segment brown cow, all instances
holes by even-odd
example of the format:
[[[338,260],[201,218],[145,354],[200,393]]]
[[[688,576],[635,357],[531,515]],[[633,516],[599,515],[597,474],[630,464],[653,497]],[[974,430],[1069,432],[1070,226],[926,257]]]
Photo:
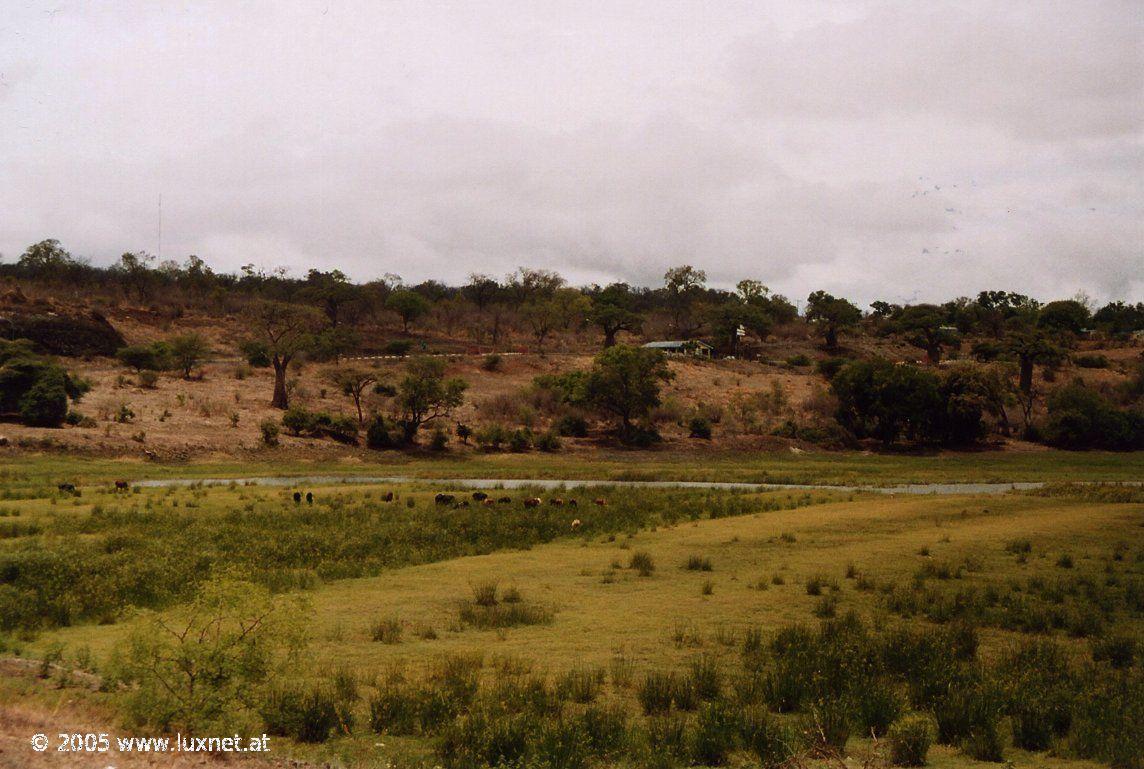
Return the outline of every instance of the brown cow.
[[[607,501],[603,498],[596,498],[593,503],[598,506],[607,506]]]
[[[487,498],[482,501],[482,505],[487,507],[491,507],[497,505],[496,501],[490,498]]]
[[[510,504],[512,501],[511,497],[503,496],[505,497],[500,497],[497,501],[498,504]]]
[[[124,480],[117,480],[114,482],[115,490],[118,491],[126,491],[130,489],[128,481]]]
[[[538,507],[541,503],[541,499],[537,498],[529,498],[524,500],[524,506],[530,508]]]
[[[553,506],[561,506],[564,504],[564,500],[561,498],[553,498],[549,500],[549,504]]]
[[[577,531],[581,528],[582,524],[579,519],[574,519],[571,524],[571,529],[573,532]]]
[[[577,500],[574,498],[569,500],[568,501],[568,505],[572,507],[576,507],[578,504]]]
[[[394,498],[394,493],[391,491],[387,491],[382,497],[382,501],[387,503],[392,502]]]

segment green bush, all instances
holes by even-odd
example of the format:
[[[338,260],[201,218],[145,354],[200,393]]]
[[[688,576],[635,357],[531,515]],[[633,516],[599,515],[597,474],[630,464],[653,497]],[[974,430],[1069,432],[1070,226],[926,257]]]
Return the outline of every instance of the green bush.
[[[502,356],[496,353],[492,353],[485,356],[481,365],[482,369],[489,372],[493,372],[500,369],[502,362]]]
[[[567,414],[560,418],[556,425],[556,430],[559,435],[567,437],[586,437],[588,433],[588,425],[586,420],[581,416],[574,414]]]
[[[275,447],[279,445],[279,438],[280,428],[278,422],[272,419],[268,418],[261,421],[259,426],[261,437],[263,444],[269,447]]]
[[[170,348],[164,343],[157,342],[146,345],[132,345],[120,348],[116,353],[116,358],[121,364],[138,372],[167,370],[171,364]]]
[[[794,735],[763,707],[750,707],[743,711],[740,718],[740,731],[739,735],[742,746],[757,758],[762,769],[778,769],[785,766],[794,755],[797,748]]]
[[[712,438],[712,430],[711,423],[704,417],[697,416],[691,419],[689,423],[689,433],[690,437],[708,440]]]
[[[511,433],[508,441],[509,451],[516,453],[521,453],[529,451],[532,447],[532,432],[526,428],[519,428]]]
[[[476,431],[475,439],[479,447],[486,451],[498,451],[510,440],[511,434],[509,430],[502,425],[496,424],[482,426]]]
[[[1104,369],[1110,367],[1110,362],[1106,356],[1099,354],[1083,354],[1073,357],[1074,364],[1082,368],[1087,368]]]
[[[925,765],[929,749],[933,741],[934,731],[931,719],[924,714],[912,713],[900,718],[891,725],[887,733],[887,738],[890,748],[890,757],[892,765],[912,767]]]
[[[399,444],[399,429],[389,418],[379,415],[375,415],[368,424],[366,434],[366,447],[375,450],[382,450],[396,448]]]
[[[68,398],[64,372],[60,370],[46,372],[24,393],[19,402],[19,414],[21,421],[30,426],[47,427],[59,427],[63,424],[68,412]]]
[[[721,766],[726,764],[731,753],[737,747],[741,729],[740,719],[735,709],[728,703],[719,701],[706,704],[699,710],[694,737],[692,756],[696,764],[707,766]]]
[[[309,743],[324,743],[339,725],[338,702],[332,693],[320,687],[303,688],[275,688],[267,695],[260,709],[267,733],[272,735],[292,737],[300,742]]]
[[[786,365],[790,367],[803,367],[810,366],[813,361],[806,354],[801,353],[790,356],[786,360]]]
[[[1047,442],[1057,447],[1069,449],[1095,449],[1132,450],[1144,447],[1144,411],[1120,410],[1102,395],[1078,382],[1058,389],[1050,395],[1047,402],[1048,414],[1043,430]]]
[[[560,451],[562,445],[558,434],[554,431],[547,431],[539,436],[536,441],[536,448],[542,451],[551,453]]]
[[[629,568],[635,570],[642,577],[647,577],[651,576],[655,569],[654,561],[651,555],[645,551],[637,551],[630,556],[629,563]]]
[[[436,452],[442,452],[446,450],[448,445],[448,435],[440,426],[434,429],[430,439],[429,450]]]

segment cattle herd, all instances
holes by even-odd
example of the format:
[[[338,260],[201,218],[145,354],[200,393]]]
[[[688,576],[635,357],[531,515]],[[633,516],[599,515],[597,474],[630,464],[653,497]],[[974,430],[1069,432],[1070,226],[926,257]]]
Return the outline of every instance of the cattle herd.
[[[457,508],[469,507],[474,503],[489,507],[513,503],[511,496],[502,496],[495,499],[483,491],[471,492],[470,498],[460,498],[456,495],[442,492],[435,495],[434,500],[436,505]],[[548,499],[548,505],[556,507],[566,506],[578,507],[578,499],[572,498],[553,497]],[[313,492],[293,491],[292,496],[294,504],[300,504],[304,499],[307,504],[313,504],[314,500]],[[521,500],[525,508],[539,508],[545,501],[538,497],[528,497]],[[79,495],[79,491],[73,483],[66,482],[58,484],[58,489],[61,493]],[[115,480],[114,487],[117,492],[130,491],[130,485],[127,480]],[[389,503],[394,501],[395,495],[393,491],[388,491],[381,496],[383,502]],[[582,523],[578,518],[571,522],[572,531],[578,531],[581,527]],[[604,498],[600,497],[593,500],[593,505],[606,506],[608,501]]]

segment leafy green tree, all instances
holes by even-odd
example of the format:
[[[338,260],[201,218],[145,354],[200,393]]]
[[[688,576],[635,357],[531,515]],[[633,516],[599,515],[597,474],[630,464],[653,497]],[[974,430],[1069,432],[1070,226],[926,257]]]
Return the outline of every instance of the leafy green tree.
[[[46,239],[28,247],[18,260],[18,266],[31,274],[48,278],[57,277],[62,273],[75,266],[77,262],[69,252],[55,239]]]
[[[618,420],[621,439],[628,441],[632,436],[635,421],[647,416],[652,408],[660,404],[660,385],[674,378],[662,353],[656,350],[626,345],[614,345],[597,354],[584,382],[585,401],[606,415]]]
[[[263,300],[255,303],[247,312],[248,323],[258,337],[257,341],[262,342],[275,374],[274,389],[271,405],[276,408],[285,409],[290,405],[286,383],[288,368],[297,355],[313,346],[315,333],[321,324],[320,316],[312,308],[291,304]]]
[[[151,267],[156,257],[141,251],[139,252],[129,252],[122,254],[117,264],[113,267],[114,271],[120,275],[124,283],[128,288],[133,289],[139,299],[144,300],[149,297],[155,277]]]
[[[520,312],[532,332],[539,352],[543,353],[546,340],[560,321],[560,309],[554,299],[538,296],[528,300],[520,307]]]
[[[186,334],[173,337],[168,341],[170,359],[176,370],[180,371],[184,379],[190,379],[192,370],[205,360],[210,352],[210,347],[204,338],[197,334]]]
[[[826,348],[833,351],[838,349],[838,337],[840,332],[856,327],[861,319],[861,312],[859,308],[844,298],[838,298],[824,291],[818,290],[809,295],[807,305],[806,318],[818,331],[823,337]]]
[[[1055,390],[1047,401],[1048,416],[1045,426],[1045,436],[1048,442],[1061,448],[1086,449],[1138,450],[1144,447],[1144,410],[1121,410],[1101,394],[1078,381]]]
[[[145,614],[114,650],[111,666],[112,678],[125,685],[127,712],[136,725],[198,733],[214,730],[233,730],[236,723],[253,723],[253,708],[263,690],[295,668],[306,646],[305,605],[298,596],[272,596],[266,589],[249,583],[217,578],[205,583],[190,603],[169,612]]]
[[[613,283],[594,294],[591,300],[591,308],[588,314],[589,321],[600,328],[604,335],[604,348],[615,346],[618,332],[638,333],[642,327],[642,317],[636,310],[636,301],[629,285],[625,283]]]
[[[379,376],[377,370],[353,366],[348,366],[326,372],[326,380],[339,390],[342,394],[351,398],[357,412],[359,425],[365,425],[362,403],[364,396],[369,387],[376,384]]]
[[[959,346],[960,338],[956,331],[946,328],[946,314],[941,307],[931,304],[919,304],[904,308],[895,322],[908,343],[925,351],[930,363],[935,365],[941,361],[943,348]]]
[[[16,415],[22,422],[33,426],[60,427],[65,421],[69,400],[79,400],[89,388],[88,383],[72,376],[53,358],[36,354],[27,340],[6,341],[0,340],[0,414]]]
[[[401,319],[404,333],[409,334],[410,325],[428,313],[431,308],[430,303],[420,294],[407,289],[401,289],[390,294],[386,301],[386,307],[397,314]]]
[[[1037,326],[1051,332],[1079,335],[1092,319],[1088,307],[1076,300],[1061,300],[1048,303],[1041,309],[1037,319]]]
[[[831,381],[831,388],[839,402],[837,420],[857,437],[873,437],[888,445],[902,438],[915,441],[932,441],[942,409],[939,381],[936,375],[913,366],[893,364],[884,360],[853,362],[843,367]]]
[[[346,275],[339,270],[325,272],[312,268],[307,275],[306,282],[300,293],[301,298],[313,303],[324,313],[332,328],[337,328],[347,310],[353,307],[358,298],[359,292],[358,287],[351,283]]]
[[[468,385],[462,378],[445,378],[446,365],[443,359],[425,357],[411,360],[407,366],[405,377],[398,383],[395,405],[399,413],[399,421],[405,443],[415,443],[417,434],[420,428],[439,419],[448,418],[452,411],[463,403],[464,393]]]
[[[146,345],[130,345],[119,349],[116,353],[117,360],[125,366],[138,372],[146,370],[153,371],[160,371],[165,370],[171,366],[170,347],[164,342],[156,342]]]
[[[1144,303],[1128,304],[1121,301],[1115,301],[1107,304],[1099,309],[1093,316],[1093,322],[1108,333],[1119,336],[1129,334],[1136,331],[1144,330]]]
[[[1008,356],[1018,363],[1018,393],[1021,400],[1022,412],[1026,429],[1030,426],[1032,412],[1037,396],[1034,386],[1034,366],[1039,365],[1056,365],[1064,358],[1065,352],[1050,334],[1043,329],[1032,325],[1020,316],[1013,318],[1006,326],[1006,333],[1002,341],[1002,348]]]
[[[705,292],[707,277],[705,272],[688,265],[668,269],[664,276],[664,289],[667,307],[671,318],[671,326],[674,332],[684,339],[689,339],[699,332],[702,327],[695,314],[696,305]]]

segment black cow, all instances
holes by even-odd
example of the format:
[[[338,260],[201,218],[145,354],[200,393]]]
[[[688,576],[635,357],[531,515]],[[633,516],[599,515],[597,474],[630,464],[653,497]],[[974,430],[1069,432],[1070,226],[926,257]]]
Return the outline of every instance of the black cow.
[[[293,500],[295,504],[300,504],[302,497],[301,492],[295,491],[293,494]]]
[[[455,500],[455,496],[451,494],[442,493],[435,494],[435,503],[439,505],[447,505],[452,504]]]
[[[477,491],[472,493],[472,499],[478,502],[482,502],[488,498],[488,494],[482,491]]]
[[[313,493],[308,491],[305,496],[307,504],[313,504],[314,498]]]

